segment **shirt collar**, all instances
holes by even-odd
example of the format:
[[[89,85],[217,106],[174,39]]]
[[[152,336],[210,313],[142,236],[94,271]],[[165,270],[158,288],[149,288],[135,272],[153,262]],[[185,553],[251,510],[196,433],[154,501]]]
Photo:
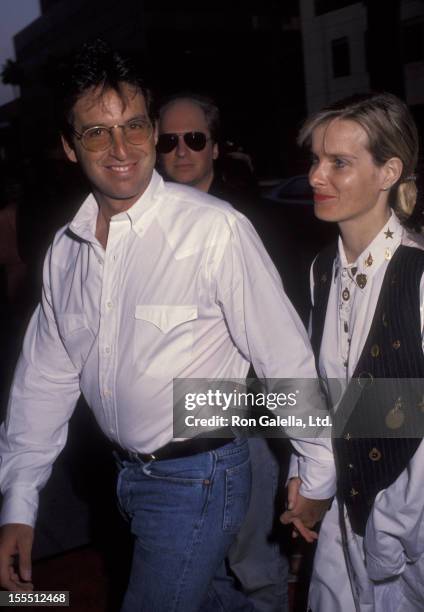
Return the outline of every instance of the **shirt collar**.
[[[157,206],[159,202],[159,195],[163,188],[163,180],[154,169],[149,185],[137,201],[127,210],[112,217],[110,221],[114,223],[124,220],[129,220],[134,230],[141,233],[149,225],[156,213]],[[89,194],[74,217],[69,225],[69,230],[80,238],[86,241],[91,242],[96,241],[95,235],[98,211],[98,205],[93,194]]]
[[[349,275],[356,283],[360,289],[364,289],[367,283],[367,280],[373,276],[385,261],[389,261],[397,248],[401,243],[404,230],[397,216],[391,210],[391,215],[388,221],[374,239],[353,263],[348,263],[342,241],[341,236],[339,236],[338,243],[338,256],[336,264],[336,274],[339,267],[348,271]]]

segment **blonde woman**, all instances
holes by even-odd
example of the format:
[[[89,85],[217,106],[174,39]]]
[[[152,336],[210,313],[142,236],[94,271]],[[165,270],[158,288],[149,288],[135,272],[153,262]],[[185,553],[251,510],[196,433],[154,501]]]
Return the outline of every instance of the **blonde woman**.
[[[313,302],[312,338],[321,377],[328,380],[336,379],[345,387],[344,398],[332,396],[331,390],[341,385],[329,384],[331,403],[336,412],[346,409],[346,397],[362,379],[375,384],[380,379],[424,378],[423,333],[424,297],[424,253],[420,236],[406,230],[403,224],[413,212],[416,201],[415,169],[418,155],[418,139],[415,125],[405,103],[388,93],[351,98],[327,107],[307,120],[300,133],[299,142],[311,148],[312,158],[309,179],[314,192],[315,214],[319,219],[338,224],[340,235],[337,243],[318,254],[311,271],[311,286]],[[418,401],[408,412],[387,382],[385,394],[376,392],[370,405],[361,393],[350,406],[354,410],[344,414],[341,435],[333,441],[338,477],[338,493],[322,523],[311,582],[309,605],[311,612],[408,612],[424,610],[424,448],[420,438],[404,437],[411,428],[410,419],[422,418]],[[371,438],[367,437],[366,428],[373,418],[379,429]]]

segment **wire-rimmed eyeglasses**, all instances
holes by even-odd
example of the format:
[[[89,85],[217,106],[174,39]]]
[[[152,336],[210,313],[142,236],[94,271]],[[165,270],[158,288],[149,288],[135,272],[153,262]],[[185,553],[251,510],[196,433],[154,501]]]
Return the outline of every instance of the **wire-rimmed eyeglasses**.
[[[101,125],[91,127],[80,133],[71,126],[70,126],[73,133],[85,149],[91,152],[97,152],[107,150],[113,143],[112,129],[121,128],[127,142],[134,145],[142,145],[150,138],[153,132],[153,128],[151,123],[143,119],[136,119],[123,124],[117,124],[109,127]]]

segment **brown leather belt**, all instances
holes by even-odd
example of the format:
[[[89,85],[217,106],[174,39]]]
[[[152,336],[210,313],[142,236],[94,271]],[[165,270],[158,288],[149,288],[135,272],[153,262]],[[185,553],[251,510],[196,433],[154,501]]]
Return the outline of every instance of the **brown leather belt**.
[[[206,452],[217,449],[232,441],[236,437],[230,428],[222,428],[210,433],[215,435],[219,433],[222,437],[207,438],[198,436],[181,442],[170,442],[152,453],[140,453],[124,449],[115,444],[113,446],[115,452],[120,460],[127,461],[139,461],[146,462],[180,458],[191,456],[197,454]]]

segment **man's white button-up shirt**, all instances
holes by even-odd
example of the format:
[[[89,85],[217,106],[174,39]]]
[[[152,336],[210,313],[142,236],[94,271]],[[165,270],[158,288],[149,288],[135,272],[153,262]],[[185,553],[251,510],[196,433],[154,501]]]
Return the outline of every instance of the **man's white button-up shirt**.
[[[251,361],[258,376],[272,378],[286,377],[311,378],[316,377],[314,362],[305,330],[286,296],[277,273],[251,224],[228,204],[193,189],[163,182],[155,172],[146,191],[130,209],[111,218],[106,251],[95,237],[98,204],[90,194],[71,223],[58,232],[45,260],[42,300],[29,325],[14,380],[7,418],[0,432],[0,482],[4,498],[0,523],[15,522],[34,524],[39,490],[48,478],[53,461],[65,443],[69,419],[81,391],[105,434],[124,448],[141,452],[151,452],[172,440],[172,378],[245,378]],[[310,452],[316,470],[324,463],[321,484],[334,480],[329,442],[304,442],[307,456]]]

